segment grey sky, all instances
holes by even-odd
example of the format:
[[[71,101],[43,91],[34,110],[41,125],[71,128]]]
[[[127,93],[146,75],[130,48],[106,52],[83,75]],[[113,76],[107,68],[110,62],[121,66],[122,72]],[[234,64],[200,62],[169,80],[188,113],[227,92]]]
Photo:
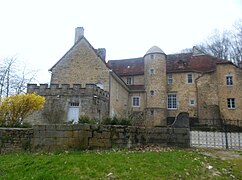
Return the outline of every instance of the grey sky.
[[[178,52],[182,49],[189,48],[205,39],[216,28],[222,31],[224,28],[230,28],[237,19],[242,18],[242,0],[144,0],[87,0],[9,0],[0,2],[0,20],[1,24],[0,33],[0,58],[10,57],[16,55],[18,59],[25,61],[29,67],[40,70],[38,75],[39,82],[46,83],[49,79],[48,69],[65,54],[74,43],[74,29],[78,26],[83,26],[85,30],[85,36],[95,48],[106,48],[107,52],[107,59],[119,59],[137,57],[143,56],[148,49],[154,45],[158,45],[166,54]]]

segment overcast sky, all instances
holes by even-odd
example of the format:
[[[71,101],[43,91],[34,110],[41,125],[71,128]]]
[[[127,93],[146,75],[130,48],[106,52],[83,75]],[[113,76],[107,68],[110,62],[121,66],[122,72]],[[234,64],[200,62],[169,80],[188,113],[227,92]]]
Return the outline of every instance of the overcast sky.
[[[175,53],[186,48],[191,48],[208,37],[216,28],[220,30],[227,29],[231,27],[235,21],[242,17],[242,0],[1,0],[0,5],[0,61],[4,58],[16,56],[19,60],[26,62],[28,68],[39,69],[38,78],[38,82],[45,83],[49,81],[50,75],[48,71],[71,47],[74,43],[74,32],[76,27],[83,26],[85,30],[84,35],[95,48],[106,48],[107,54],[107,59],[121,59],[139,57],[143,56],[150,47],[154,45],[158,46],[167,54]]]

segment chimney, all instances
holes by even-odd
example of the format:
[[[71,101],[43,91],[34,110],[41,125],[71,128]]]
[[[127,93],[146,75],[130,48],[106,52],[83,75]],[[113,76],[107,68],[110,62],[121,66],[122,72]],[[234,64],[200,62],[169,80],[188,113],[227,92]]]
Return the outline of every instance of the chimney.
[[[75,43],[82,38],[83,35],[84,37],[84,28],[82,27],[77,27],[75,30],[75,42],[73,43]]]
[[[193,46],[192,53],[193,51],[193,56],[198,56],[205,55],[205,53],[201,50],[195,46]]]
[[[99,56],[103,61],[103,62],[107,63],[105,62],[106,56],[106,49],[104,48],[98,48],[97,51],[97,53]]]

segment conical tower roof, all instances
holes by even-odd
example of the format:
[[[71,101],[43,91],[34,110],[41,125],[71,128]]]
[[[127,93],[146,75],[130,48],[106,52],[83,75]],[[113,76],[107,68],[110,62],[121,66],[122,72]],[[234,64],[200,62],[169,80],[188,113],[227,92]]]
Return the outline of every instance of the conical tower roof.
[[[157,46],[154,46],[152,47],[147,51],[145,55],[150,54],[156,53],[160,53],[165,54],[164,51]]]

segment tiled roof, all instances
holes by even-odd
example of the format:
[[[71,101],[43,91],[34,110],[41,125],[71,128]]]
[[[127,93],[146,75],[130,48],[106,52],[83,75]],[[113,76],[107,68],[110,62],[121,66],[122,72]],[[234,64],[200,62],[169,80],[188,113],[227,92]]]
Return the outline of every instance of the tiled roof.
[[[207,72],[214,71],[216,68],[216,64],[219,63],[230,63],[230,61],[222,60],[212,56],[208,55],[203,55],[195,56],[194,57],[192,53],[182,53],[178,54],[173,54],[167,55],[166,68],[167,72]],[[120,76],[139,75],[143,75],[144,73],[144,61],[143,57],[139,57],[141,58],[136,58],[120,60],[112,60],[108,62],[108,66],[115,72]]]
[[[213,57],[209,55],[193,56],[192,53],[184,53],[182,54],[176,54],[168,55],[167,57],[167,61],[166,66],[167,72],[207,72],[214,71],[216,68],[216,64],[220,62],[229,62],[224,60],[223,60]]]
[[[144,90],[144,88],[145,90],[144,85],[126,85],[128,86],[130,90]]]
[[[116,73],[120,76],[137,75],[143,75],[144,73],[144,62],[143,57],[138,58],[127,59],[119,60],[112,60],[108,61],[108,67],[110,68]]]

